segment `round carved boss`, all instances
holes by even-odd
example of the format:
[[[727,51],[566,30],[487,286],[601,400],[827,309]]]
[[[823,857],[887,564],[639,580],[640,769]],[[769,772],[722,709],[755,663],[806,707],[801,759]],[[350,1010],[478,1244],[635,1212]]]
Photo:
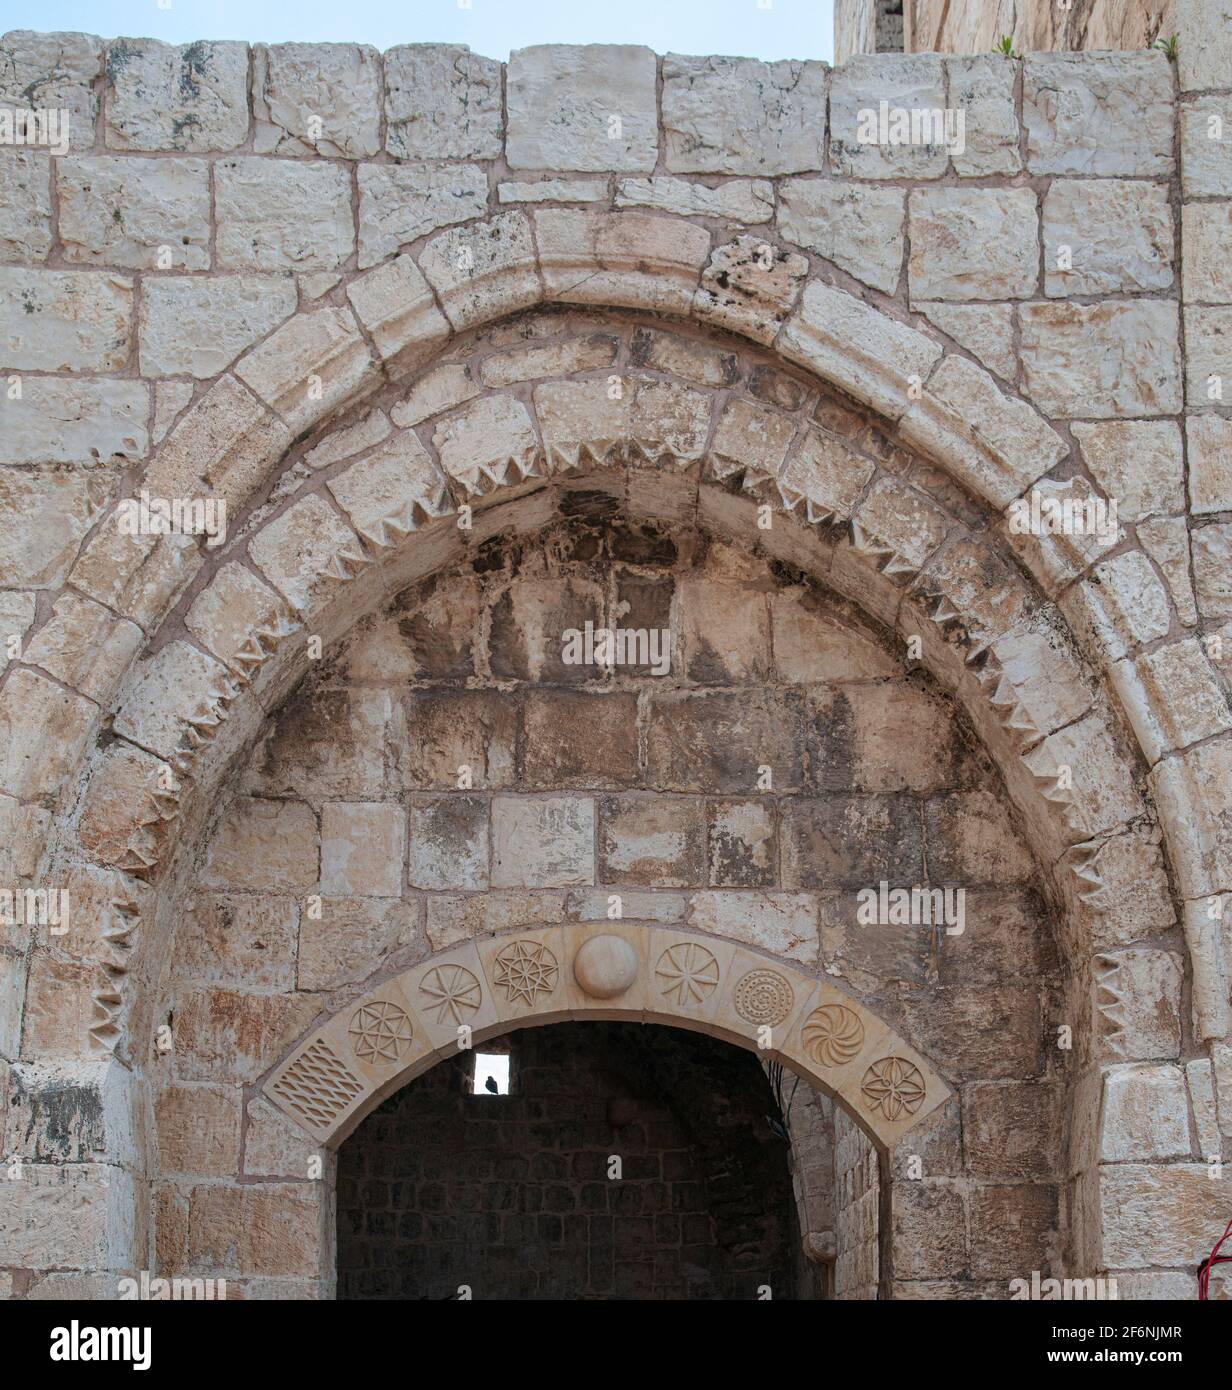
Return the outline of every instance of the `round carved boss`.
[[[579,948],[574,961],[574,975],[580,987],[590,996],[603,999],[614,998],[626,992],[635,981],[638,969],[637,955],[631,944],[623,938],[613,934],[606,933],[591,937]]]

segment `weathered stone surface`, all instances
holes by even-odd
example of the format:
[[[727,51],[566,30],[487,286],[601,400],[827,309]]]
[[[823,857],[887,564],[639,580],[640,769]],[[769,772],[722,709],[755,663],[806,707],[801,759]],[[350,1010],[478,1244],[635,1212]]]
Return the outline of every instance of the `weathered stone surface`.
[[[46,671],[60,681],[103,705],[109,704],[121,676],[137,653],[142,642],[142,633],[135,624],[112,616],[97,603],[67,591],[56,603],[49,620],[42,626],[24,654],[25,661]]]
[[[106,272],[50,271],[0,267],[0,364],[9,369],[56,372],[112,371],[124,367],[129,355],[133,305],[132,280]]]
[[[472,54],[464,45],[415,44],[392,47],[384,54],[385,76],[386,151],[399,159],[492,159],[502,154],[501,63]]]
[[[321,893],[332,896],[399,897],[403,887],[402,878],[406,841],[406,823],[401,807],[388,803],[352,803],[326,802],[321,809]]]
[[[506,156],[510,169],[650,172],[655,166],[658,151],[655,55],[644,46],[594,45],[541,45],[512,51],[507,69],[506,94],[508,117]]]
[[[1222,739],[1198,746],[1178,756],[1162,760],[1151,772],[1151,784],[1165,822],[1171,825],[1170,847],[1183,897],[1192,898],[1224,890],[1232,881],[1232,826],[1226,812],[1226,788],[1232,772],[1232,740]]]
[[[39,33],[17,29],[0,37],[0,105],[17,108],[66,111],[68,120],[68,149],[75,151],[93,148],[99,103],[96,81],[102,70],[103,43],[93,35],[77,33]]]
[[[1102,54],[1095,58],[1083,53],[1038,53],[1028,55],[1023,66],[1023,120],[1028,134],[1028,168],[1032,173],[1113,176],[1169,175],[1172,171],[1172,93],[1169,63],[1161,52]],[[1110,125],[1120,133],[1114,141],[1104,136]]]
[[[1177,21],[1184,38],[1183,51],[1178,50],[1178,75],[1182,91],[1226,86],[1226,78],[1232,58],[1232,39],[1228,36],[1232,21],[1232,9],[1227,0],[1178,0]]]
[[[1195,415],[1186,420],[1186,433],[1188,445],[1190,509],[1192,513],[1200,514],[1232,510],[1232,421],[1213,415]]]
[[[242,352],[296,311],[298,301],[292,277],[284,275],[230,275],[226,276],[150,278],[144,285],[140,321],[140,363],[143,376],[186,375],[207,379],[220,373]],[[191,335],[184,333],[186,323],[195,326]]]
[[[1075,423],[1071,428],[1080,448],[1083,461],[1107,496],[1117,500],[1119,517],[1129,522],[1154,513],[1181,511],[1184,505],[1183,457],[1180,429],[1171,421],[1111,422],[1103,423]]]
[[[808,893],[711,891],[695,894],[691,900],[687,922],[692,929],[735,939],[771,952],[784,958],[810,963],[816,961],[819,949],[816,902]]]
[[[1232,197],[1232,98],[1214,94],[1203,96],[1181,106],[1179,112],[1183,188],[1186,197]]]
[[[253,891],[302,892],[318,882],[317,822],[310,808],[302,803],[240,797],[213,843],[203,873],[202,883],[211,888]]]
[[[309,692],[295,703],[297,719],[272,729],[258,751],[244,784],[245,789],[269,797],[299,796],[317,803],[327,800],[379,801],[385,793],[386,742],[391,736],[392,701],[389,690],[360,688]]]
[[[617,208],[645,206],[684,216],[706,216],[733,222],[758,223],[769,221],[774,215],[773,185],[765,180],[727,180],[713,189],[689,180],[662,176],[651,178],[623,178],[619,180],[614,204]]]
[[[437,307],[428,285],[411,257],[404,255],[353,281],[347,286],[347,295],[360,321],[371,336],[380,354],[387,362],[404,354],[416,356],[441,343],[449,334],[449,325]]]
[[[213,988],[193,991],[183,995],[174,1025],[176,1076],[185,1081],[217,1081],[232,1085],[255,1080],[301,1032],[317,1009],[314,999],[300,995],[265,995]]]
[[[986,366],[1007,381],[1015,380],[1017,366],[1013,339],[1014,325],[1014,308],[1011,304],[945,303],[914,303],[914,307]]]
[[[299,912],[294,898],[279,895],[202,893],[193,898],[189,910],[189,928],[177,942],[176,972],[179,979],[195,985],[216,985],[231,988],[249,987],[266,991],[289,991],[295,987]]]
[[[1222,691],[1198,641],[1188,640],[1157,648],[1131,664],[1121,661],[1112,668],[1112,678],[1145,752],[1152,764],[1166,753],[1232,729],[1227,697]]]
[[[22,801],[56,793],[80,753],[85,734],[97,718],[97,708],[89,701],[66,690],[33,671],[17,670],[11,674],[0,696],[0,790]]]
[[[523,403],[512,396],[496,396],[484,398],[440,422],[433,433],[433,443],[446,473],[460,482],[472,494],[482,494],[490,485],[492,479],[503,479],[510,464],[520,471],[528,471],[538,450],[538,441],[530,415]]]
[[[107,99],[106,110],[106,142],[110,148],[126,150],[229,151],[243,144],[249,133],[248,94],[248,49],[244,43],[201,41],[175,47],[153,39],[116,39],[108,45],[106,56]]]
[[[1100,1157],[1107,1162],[1162,1161],[1190,1156],[1189,1115],[1184,1077],[1179,1067],[1137,1064],[1115,1067],[1105,1074],[1101,1123]]]
[[[116,732],[168,761],[174,760],[184,742],[187,720],[193,716],[202,717],[208,713],[208,706],[230,691],[225,669],[218,663],[182,640],[165,645],[154,656],[132,668],[115,720]]]
[[[154,1117],[161,1173],[230,1177],[238,1166],[240,1127],[240,1097],[237,1089],[197,1084],[191,1087],[173,1086],[161,1091],[155,1099]]]
[[[11,150],[0,163],[0,262],[38,262],[46,259],[52,244],[51,218],[50,159],[48,155],[28,150]],[[69,161],[60,160],[61,169]]]
[[[56,180],[59,208],[59,232],[66,260],[79,263],[150,270],[202,270],[210,267],[211,210],[209,164],[201,159],[163,159],[111,156],[81,156],[57,161]]]
[[[149,405],[148,389],[144,384],[127,380],[78,378],[74,379],[26,379],[19,399],[10,399],[8,391],[0,396],[0,463],[73,463],[85,460],[108,461],[121,458],[137,460],[145,457],[148,441],[147,424]],[[76,485],[85,488],[84,479]]]
[[[1052,182],[1043,204],[1045,291],[1048,296],[1124,294],[1167,289],[1173,282],[1172,258],[1174,234],[1167,186],[1135,180],[1063,179]]]
[[[1038,406],[1049,415],[1103,418],[1177,413],[1181,408],[1180,371],[1176,306],[1162,301],[1141,300],[1090,305],[1032,303],[1021,306],[1022,356],[1027,390]]]
[[[480,366],[480,374],[485,385],[493,387],[504,387],[517,383],[540,378],[561,376],[610,366],[615,362],[620,346],[618,337],[602,334],[594,334],[584,338],[566,339],[560,338],[543,343],[514,348],[486,358]],[[465,369],[454,368],[449,370],[457,373]]]
[[[1104,1260],[1109,1268],[1131,1268],[1161,1264],[1194,1267],[1209,1254],[1209,1232],[1219,1224],[1219,1213],[1225,1205],[1222,1184],[1212,1181],[1205,1164],[1138,1165],[1127,1164],[1101,1167],[1099,1177],[1099,1196]]]
[[[330,990],[365,980],[395,951],[413,944],[417,935],[418,908],[393,898],[361,897],[323,898],[319,915],[301,912],[298,954],[298,985],[301,990]]]
[[[799,293],[799,286],[809,271],[806,257],[785,252],[751,236],[742,236],[715,251],[702,277],[702,282],[694,301],[694,313],[699,318],[733,330],[762,343],[772,342]]]
[[[636,696],[623,693],[596,694],[570,691],[541,691],[528,696],[524,712],[525,746],[522,772],[527,786],[537,789],[592,788],[616,788],[639,783],[637,711]]]
[[[1232,200],[1218,203],[1187,204],[1182,211],[1183,259],[1182,284],[1186,303],[1232,304],[1232,268],[1229,264],[1228,247],[1232,234]]]
[[[595,882],[594,845],[595,811],[593,799],[582,797],[523,798],[498,795],[492,801],[492,883],[494,887],[560,887]]]
[[[668,56],[664,57],[662,102],[667,167],[674,172],[774,175],[821,169],[824,145],[826,112],[826,69],[822,63],[784,61],[769,63],[740,58]]]
[[[582,179],[543,179],[528,181],[508,181],[497,184],[497,195],[501,204],[533,203],[606,202],[609,195],[606,181]]]
[[[1162,637],[1170,627],[1171,619],[1166,592],[1145,556],[1141,552],[1127,551],[1095,566],[1089,579],[1072,589],[1062,600],[1062,607],[1071,621],[1084,629],[1112,659],[1120,658],[1132,647]]]
[[[701,575],[682,579],[679,585],[676,618],[679,647],[683,654],[685,675],[697,684],[726,686],[765,681],[770,665],[770,629],[769,610],[765,595]]]
[[[0,472],[0,536],[0,584],[13,587],[54,588],[63,582],[77,554],[80,544],[101,510],[104,494],[97,481],[82,473],[40,469],[19,471],[6,469]]]
[[[0,1190],[0,1241],[13,1264],[29,1269],[44,1269],[68,1266],[95,1268],[108,1264],[108,1209],[115,1201],[132,1200],[131,1179],[116,1167],[91,1164],[27,1164],[21,1181],[6,1182]]]
[[[1153,519],[1139,522],[1137,528],[1138,539],[1144,551],[1160,570],[1182,623],[1186,626],[1195,626],[1198,617],[1191,573],[1190,537],[1187,522],[1183,517]]]
[[[403,774],[408,786],[456,789],[463,767],[469,771],[474,788],[498,788],[511,785],[515,780],[516,747],[518,732],[517,710],[498,693],[477,690],[418,694],[408,706],[408,745],[403,758]]]
[[[412,887],[431,890],[484,890],[489,884],[489,805],[485,797],[451,795],[429,799],[415,799],[409,810],[409,850],[408,879]]]
[[[786,181],[781,188],[777,222],[782,237],[826,258],[865,283],[888,294],[896,289],[901,271],[904,246],[904,195],[900,189],[856,184],[845,184],[823,179],[796,178]]]
[[[711,801],[708,807],[708,837],[709,881],[715,888],[762,888],[772,886],[777,880],[777,836],[775,822],[770,806],[765,800]]]
[[[948,187],[913,189],[908,201],[911,230],[911,251],[908,268],[911,299],[995,300],[1027,298],[1035,291],[1038,274],[1038,217],[1035,192],[1030,189],[966,189]]]
[[[976,53],[969,55],[946,57],[945,64],[949,86],[949,104],[964,113],[964,151],[954,150],[951,157],[955,171],[962,176],[977,177],[1018,173],[1022,167],[1019,146],[1020,134],[1016,111],[1014,90],[1016,75],[1015,66],[998,55]]]
[[[355,249],[350,180],[344,166],[325,162],[311,163],[238,156],[220,161],[215,166],[217,268],[248,270],[331,270],[337,268]]]
[[[949,150],[940,138],[931,143],[877,143],[861,139],[861,127],[877,123],[883,101],[892,109],[913,112],[942,112],[946,106],[942,59],[936,54],[856,55],[832,74],[830,98],[831,140],[831,166],[837,174],[861,178],[938,178],[945,172],[949,158]]]
[[[288,43],[256,46],[253,51],[253,105],[256,124],[253,148],[257,154],[337,156],[355,158],[375,155],[380,149],[380,72],[378,51],[366,45]]]
[[[1189,307],[1185,308],[1186,368],[1186,400],[1191,409],[1200,410],[1227,397],[1228,382],[1232,382],[1232,307]]]
[[[1164,950],[1132,949],[1097,957],[1095,996],[1100,1015],[1101,1057],[1112,1060],[1125,1059],[1177,1058],[1181,1041],[1181,973],[1176,957]]]
[[[388,256],[429,233],[449,225],[482,216],[487,208],[488,187],[485,172],[474,165],[432,167],[365,164],[359,167],[359,265],[361,269],[378,264]]]

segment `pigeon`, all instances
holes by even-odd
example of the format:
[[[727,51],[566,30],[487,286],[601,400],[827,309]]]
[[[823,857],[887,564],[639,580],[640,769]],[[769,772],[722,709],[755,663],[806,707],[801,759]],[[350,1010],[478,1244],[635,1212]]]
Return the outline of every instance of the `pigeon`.
[[[497,1084],[492,1076],[488,1076],[485,1082],[485,1089],[492,1094],[499,1094],[499,1089]]]

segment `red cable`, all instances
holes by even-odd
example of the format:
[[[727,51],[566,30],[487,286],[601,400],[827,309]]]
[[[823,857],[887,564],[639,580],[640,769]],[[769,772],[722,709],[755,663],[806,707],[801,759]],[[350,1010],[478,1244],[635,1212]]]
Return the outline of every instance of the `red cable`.
[[[1216,1244],[1207,1260],[1199,1267],[1198,1276],[1198,1299],[1207,1302],[1210,1273],[1215,1264],[1232,1263],[1232,1255],[1219,1255],[1219,1250],[1232,1232],[1232,1219],[1230,1219],[1221,1238]]]

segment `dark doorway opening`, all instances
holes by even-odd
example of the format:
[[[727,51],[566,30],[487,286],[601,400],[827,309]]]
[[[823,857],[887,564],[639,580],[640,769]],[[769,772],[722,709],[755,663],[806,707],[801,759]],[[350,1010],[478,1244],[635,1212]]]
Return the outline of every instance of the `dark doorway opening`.
[[[509,1094],[476,1093],[474,1059],[465,1053],[441,1063],[388,1099],[341,1147],[338,1168],[338,1298],[342,1299],[794,1299],[800,1239],[785,1141],[770,1124],[779,1119],[769,1083],[755,1055],[705,1035],[670,1028],[618,1022],[578,1022],[529,1029],[483,1044],[484,1051],[510,1053]]]

